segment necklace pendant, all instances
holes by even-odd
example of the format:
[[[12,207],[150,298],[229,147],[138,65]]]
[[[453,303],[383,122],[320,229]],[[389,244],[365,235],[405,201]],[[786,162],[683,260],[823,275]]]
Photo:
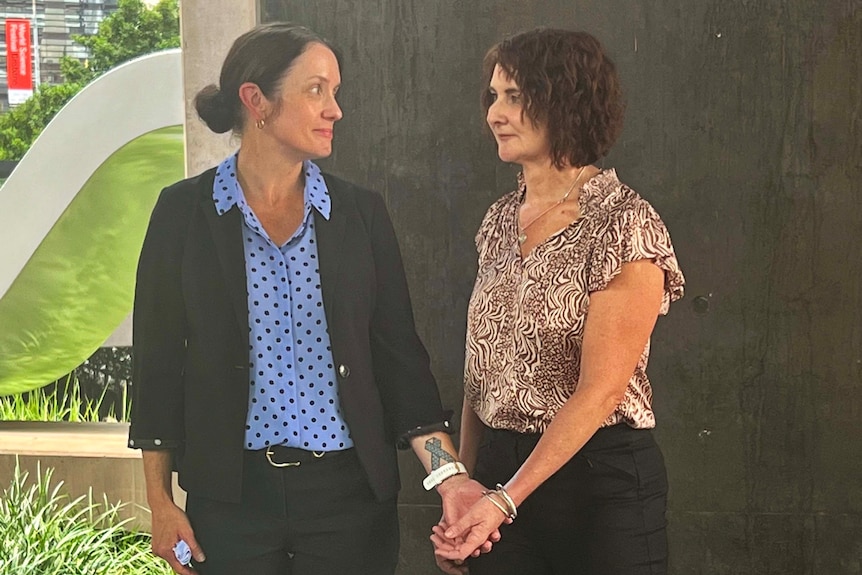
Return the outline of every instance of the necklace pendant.
[[[527,238],[527,236],[526,232],[521,232],[517,237],[517,239],[520,245],[522,245],[526,242]]]

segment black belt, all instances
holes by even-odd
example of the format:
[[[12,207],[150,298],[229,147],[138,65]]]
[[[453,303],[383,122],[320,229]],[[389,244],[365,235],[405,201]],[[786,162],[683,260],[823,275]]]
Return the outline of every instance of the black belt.
[[[312,451],[279,445],[275,446],[271,446],[265,449],[246,452],[256,457],[262,456],[271,466],[280,468],[297,467],[304,464],[308,465],[326,459],[330,459],[344,455],[353,451],[353,449],[349,449],[336,451]]]

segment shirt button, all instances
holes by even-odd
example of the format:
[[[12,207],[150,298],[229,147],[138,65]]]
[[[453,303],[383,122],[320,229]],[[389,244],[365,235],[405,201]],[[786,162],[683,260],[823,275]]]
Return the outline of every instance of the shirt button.
[[[154,445],[159,446],[163,443],[162,442],[160,439],[154,439]]]
[[[343,378],[345,378],[349,377],[350,371],[349,367],[347,365],[341,364],[338,367],[338,371],[339,375]]]

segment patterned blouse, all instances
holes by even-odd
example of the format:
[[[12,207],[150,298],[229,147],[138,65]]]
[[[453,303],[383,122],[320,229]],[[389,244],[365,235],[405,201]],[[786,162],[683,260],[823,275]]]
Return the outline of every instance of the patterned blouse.
[[[666,227],[650,204],[621,182],[612,168],[598,174],[585,184],[579,198],[580,218],[533,249],[522,259],[518,242],[518,215],[527,187],[519,177],[519,189],[501,198],[489,208],[476,236],[479,270],[469,305],[465,365],[465,398],[482,421],[489,427],[527,433],[543,433],[574,390],[579,379],[582,340],[591,292],[604,289],[621,270],[621,264],[641,259],[652,259],[665,273],[665,288],[660,314],[666,314],[670,303],[682,297],[684,281]],[[635,428],[653,428],[656,422],[651,405],[652,391],[646,372],[649,350],[649,340],[631,377],[623,400],[605,422],[605,426],[624,422]]]

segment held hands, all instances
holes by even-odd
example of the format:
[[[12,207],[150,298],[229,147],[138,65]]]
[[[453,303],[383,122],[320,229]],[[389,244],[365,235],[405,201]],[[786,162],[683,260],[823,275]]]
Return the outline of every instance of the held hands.
[[[432,527],[432,531],[431,540],[434,546],[435,554],[435,561],[439,569],[449,575],[467,575],[469,572],[468,568],[464,561],[460,559],[448,559],[437,554],[437,550],[448,545],[453,544],[442,535],[448,525],[441,519],[440,523]],[[479,554],[481,550],[477,550],[470,556],[475,556]]]
[[[206,559],[203,551],[197,542],[190,524],[186,515],[180,508],[171,502],[156,509],[152,509],[152,547],[153,553],[168,562],[173,571],[180,575],[197,575],[197,572],[188,566],[182,565],[178,560],[173,547],[181,540],[185,541],[191,550],[194,561],[202,562]]]
[[[452,531],[451,526],[459,525],[463,520],[465,515],[471,514],[482,501],[485,489],[481,484],[465,475],[456,475],[442,483],[438,488],[443,503],[443,516],[439,525],[432,528],[431,540],[435,549],[435,558],[440,569],[450,575],[465,575],[468,571],[463,562],[469,555],[475,557],[482,553],[490,552],[494,543],[498,542],[501,537],[498,527],[503,522],[503,518],[478,541],[478,535],[468,541],[462,536],[446,536],[447,531]],[[457,557],[452,550],[460,550]],[[466,550],[461,557],[460,552]],[[503,515],[498,510],[497,515]],[[466,530],[460,529],[459,533]]]
[[[494,498],[498,495],[482,496],[485,490],[481,489],[471,508],[455,522],[443,521],[432,529],[433,533],[432,537],[438,566],[445,572],[455,575],[465,574],[467,570],[455,571],[467,557],[490,551],[492,543],[500,540],[499,526],[504,523],[511,523],[514,515],[507,515],[505,501],[502,505]]]

